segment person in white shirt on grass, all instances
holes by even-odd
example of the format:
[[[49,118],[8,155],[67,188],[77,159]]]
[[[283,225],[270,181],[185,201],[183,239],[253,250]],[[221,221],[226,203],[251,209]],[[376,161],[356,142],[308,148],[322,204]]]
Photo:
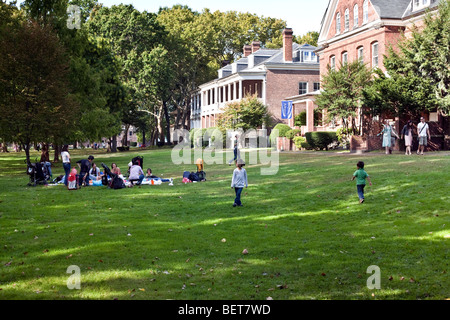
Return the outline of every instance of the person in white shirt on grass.
[[[235,190],[236,197],[234,202],[233,207],[239,206],[243,207],[241,200],[241,194],[244,187],[247,188],[248,186],[247,173],[243,166],[245,166],[245,162],[241,159],[236,160],[236,168],[233,173],[231,185],[231,188],[234,188]]]
[[[431,137],[428,124],[425,121],[424,117],[420,117],[420,122],[417,127],[418,133],[419,142],[419,146],[417,151],[417,155],[418,154],[424,155],[425,147],[427,146],[428,142],[428,141]]]

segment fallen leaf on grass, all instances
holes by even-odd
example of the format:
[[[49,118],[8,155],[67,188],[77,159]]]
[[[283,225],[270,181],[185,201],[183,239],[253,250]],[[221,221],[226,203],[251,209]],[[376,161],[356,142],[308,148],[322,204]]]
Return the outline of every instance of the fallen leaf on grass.
[[[71,254],[67,256],[66,255],[66,259],[68,259],[72,257],[72,254]]]
[[[145,289],[143,288],[139,288],[139,290],[145,292]]]

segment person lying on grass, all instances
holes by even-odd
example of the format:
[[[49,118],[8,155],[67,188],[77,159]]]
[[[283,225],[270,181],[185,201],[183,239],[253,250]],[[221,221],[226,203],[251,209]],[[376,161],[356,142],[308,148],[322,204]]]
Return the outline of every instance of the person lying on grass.
[[[147,170],[147,174],[145,178],[148,179],[158,179],[162,181],[163,182],[171,182],[171,179],[164,179],[156,176],[152,174],[152,171],[149,167]]]

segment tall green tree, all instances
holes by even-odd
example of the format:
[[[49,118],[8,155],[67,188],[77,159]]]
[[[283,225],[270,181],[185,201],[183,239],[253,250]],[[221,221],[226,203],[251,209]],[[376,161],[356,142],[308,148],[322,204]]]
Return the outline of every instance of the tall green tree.
[[[318,44],[319,32],[315,31],[311,31],[301,36],[295,36],[294,41],[299,44],[308,44],[313,46],[317,46]]]
[[[342,121],[343,126],[347,131],[350,126],[354,134],[358,134],[358,130],[355,123],[359,115],[358,111],[361,106],[361,102],[364,97],[363,92],[370,84],[372,80],[372,71],[365,65],[358,61],[354,61],[340,66],[337,71],[333,70],[328,64],[327,72],[322,79],[322,86],[323,90],[320,95],[316,97],[316,103],[320,110],[326,110],[327,117],[323,120],[329,123],[339,117]]]
[[[390,77],[387,81],[397,88],[400,93],[408,100],[418,102],[417,108],[421,111],[425,109],[431,110],[438,108],[448,115],[450,111],[450,96],[449,92],[450,82],[450,0],[445,0],[440,2],[438,12],[430,12],[425,16],[423,26],[419,27],[413,27],[410,37],[405,36],[397,43],[396,48],[390,47],[387,55],[383,61]]]
[[[234,129],[241,129],[245,131],[251,129],[256,129],[264,124],[268,124],[270,117],[267,106],[261,103],[259,99],[254,95],[252,96],[247,96],[239,102],[233,102],[226,105],[223,112],[218,116],[217,121],[218,126],[221,130]]]
[[[45,141],[52,135],[63,136],[74,127],[78,106],[70,97],[69,80],[69,68],[65,51],[57,36],[49,26],[42,26],[35,22],[26,21],[17,29],[9,29],[0,39],[0,115],[0,126],[2,135],[6,140],[17,142],[24,148],[28,162],[30,158],[30,147],[34,142]]]
[[[128,97],[123,110],[123,122],[126,128],[139,123],[144,115],[139,111],[149,111],[159,116],[159,112],[153,112],[156,107],[153,88],[145,84],[142,78],[146,73],[148,66],[147,60],[152,50],[165,41],[166,33],[163,27],[159,25],[156,19],[156,14],[145,12],[140,12],[131,5],[122,5],[109,7],[99,6],[94,9],[87,23],[86,23],[89,34],[96,38],[104,39],[109,45],[113,53],[116,57],[120,65],[120,79],[124,86]]]

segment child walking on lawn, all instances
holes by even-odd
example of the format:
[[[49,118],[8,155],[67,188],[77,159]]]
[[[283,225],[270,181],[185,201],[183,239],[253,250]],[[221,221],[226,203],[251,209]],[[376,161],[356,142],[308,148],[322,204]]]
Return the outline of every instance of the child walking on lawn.
[[[236,196],[235,201],[233,205],[233,207],[239,206],[243,206],[240,199],[242,191],[244,187],[247,188],[248,186],[247,175],[246,170],[242,167],[246,165],[242,159],[238,159],[236,163],[236,169],[234,170],[231,184],[231,188],[235,189]]]
[[[359,198],[360,203],[363,203],[365,199],[364,196],[364,190],[366,183],[366,178],[369,182],[369,185],[372,185],[370,178],[366,171],[364,169],[364,162],[361,161],[357,163],[357,169],[353,175],[352,182],[356,179],[357,183],[357,191]]]

